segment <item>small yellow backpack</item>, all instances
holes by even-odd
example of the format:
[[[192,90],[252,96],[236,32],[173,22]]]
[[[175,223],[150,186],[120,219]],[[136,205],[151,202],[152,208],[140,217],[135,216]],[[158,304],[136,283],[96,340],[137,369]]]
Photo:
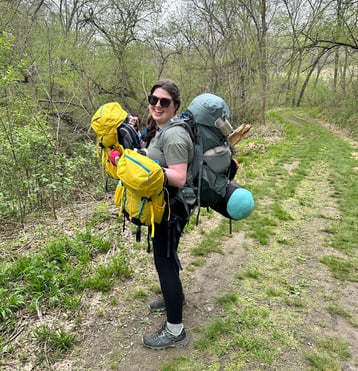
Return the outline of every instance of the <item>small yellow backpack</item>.
[[[134,128],[127,122],[128,114],[118,102],[111,102],[100,106],[91,119],[91,126],[97,137],[97,145],[101,150],[102,164],[105,171],[109,176],[115,179],[118,179],[116,166],[110,161],[109,154],[112,150],[117,150],[122,154],[125,147],[123,137],[130,138],[129,143],[127,138],[127,146],[134,148],[140,148],[140,142],[139,137]]]
[[[125,217],[138,226],[144,225],[151,226],[151,238],[154,238],[154,227],[155,223],[160,223],[163,217],[166,204],[165,176],[162,167],[157,163],[151,159],[131,149],[125,149],[117,164],[117,176],[120,180],[115,192],[114,199],[115,204],[119,206],[121,212]]]

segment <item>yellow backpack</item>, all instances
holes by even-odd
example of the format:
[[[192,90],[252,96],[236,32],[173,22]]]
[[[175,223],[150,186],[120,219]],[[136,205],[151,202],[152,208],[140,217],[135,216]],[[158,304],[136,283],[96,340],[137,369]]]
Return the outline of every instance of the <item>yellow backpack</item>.
[[[163,217],[166,204],[165,174],[163,170],[159,164],[147,157],[131,149],[125,149],[117,164],[117,175],[120,180],[115,193],[114,200],[115,204],[119,206],[121,212],[128,219],[138,226],[144,225],[151,226],[151,238],[154,238],[154,227],[155,223],[160,223]]]
[[[91,120],[91,126],[97,137],[97,145],[101,150],[102,164],[105,171],[109,176],[115,179],[119,179],[117,175],[117,167],[110,162],[109,153],[113,150],[117,150],[122,154],[125,147],[136,148],[140,148],[140,143],[138,135],[133,127],[127,122],[128,114],[118,102],[111,102],[103,105],[96,111]],[[123,138],[126,137],[126,146],[123,139]]]

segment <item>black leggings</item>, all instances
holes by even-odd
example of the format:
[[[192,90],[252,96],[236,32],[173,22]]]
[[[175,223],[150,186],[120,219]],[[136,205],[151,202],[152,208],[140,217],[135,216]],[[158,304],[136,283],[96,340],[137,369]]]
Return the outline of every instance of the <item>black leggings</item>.
[[[167,321],[174,324],[182,323],[183,290],[181,281],[179,275],[180,269],[180,265],[177,254],[178,247],[181,234],[186,222],[186,218],[177,215],[185,215],[180,206],[172,207],[170,213],[171,216],[168,222],[166,213],[161,223],[155,225],[155,235],[153,239],[154,262],[158,274],[162,292],[166,307],[167,317]]]

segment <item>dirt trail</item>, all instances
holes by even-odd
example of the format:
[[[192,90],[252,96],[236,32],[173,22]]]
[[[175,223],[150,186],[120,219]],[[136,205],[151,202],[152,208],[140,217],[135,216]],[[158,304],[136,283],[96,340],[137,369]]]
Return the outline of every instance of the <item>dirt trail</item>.
[[[190,340],[189,345],[184,348],[172,349],[165,351],[153,351],[142,346],[141,341],[142,334],[159,328],[165,320],[165,314],[149,314],[148,305],[153,297],[142,303],[134,303],[122,302],[116,307],[111,306],[105,318],[99,319],[95,316],[87,316],[87,322],[82,327],[84,331],[83,341],[78,349],[65,360],[55,365],[54,370],[61,370],[157,370],[166,362],[178,356],[184,356],[194,351],[194,342],[199,335],[194,330],[199,326],[205,326],[212,319],[216,317],[221,309],[217,303],[216,298],[223,295],[230,290],[234,277],[244,262],[246,252],[241,246],[249,242],[242,233],[238,233],[231,238],[227,238],[223,245],[224,254],[215,253],[208,259],[203,267],[196,268],[194,272],[183,270],[182,277],[187,303],[184,308],[185,325]],[[199,240],[195,238],[196,230],[191,233],[184,235],[181,242],[181,262],[184,267],[188,266],[191,259],[189,252],[190,248]],[[148,260],[147,273],[154,284],[156,281],[156,274],[153,270],[151,259]],[[123,296],[123,291],[127,292],[134,289],[136,283],[134,282],[125,287],[117,287],[118,297]],[[96,299],[93,303],[95,309],[98,305]],[[211,225],[216,224],[214,220],[210,220]],[[222,218],[217,216],[217,221]]]

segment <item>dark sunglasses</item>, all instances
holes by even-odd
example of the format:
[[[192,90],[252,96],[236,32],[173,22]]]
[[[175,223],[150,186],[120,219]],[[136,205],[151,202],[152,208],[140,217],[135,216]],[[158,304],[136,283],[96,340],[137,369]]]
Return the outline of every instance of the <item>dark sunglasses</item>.
[[[165,98],[159,98],[153,95],[149,95],[148,98],[148,100],[149,104],[154,106],[155,105],[159,102],[160,106],[164,108],[165,108],[169,107],[172,101],[171,99]]]

